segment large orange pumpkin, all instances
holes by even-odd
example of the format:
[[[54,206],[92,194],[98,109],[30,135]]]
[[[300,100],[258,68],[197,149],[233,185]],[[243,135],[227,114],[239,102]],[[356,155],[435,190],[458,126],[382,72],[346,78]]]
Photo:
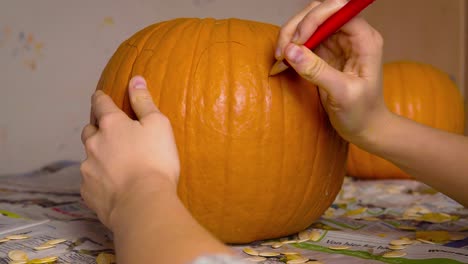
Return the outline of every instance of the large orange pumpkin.
[[[383,86],[385,103],[392,112],[429,126],[455,133],[463,134],[464,130],[464,112],[463,99],[457,87],[451,80],[447,74],[430,65],[421,63],[406,61],[388,63],[384,65]],[[367,179],[398,178],[407,179],[411,177],[390,162],[369,153],[350,143],[347,165],[347,173],[352,176]]]
[[[178,192],[181,200],[199,222],[224,242],[241,243],[289,235],[307,227],[329,207],[340,189],[344,177],[347,145],[332,128],[320,103],[316,87],[305,81],[292,71],[273,77],[267,76],[274,61],[274,50],[279,27],[263,23],[234,19],[223,20],[205,19],[177,19],[152,25],[138,32],[119,47],[104,70],[97,88],[105,91],[127,114],[134,116],[128,102],[127,84],[132,75],[142,75],[147,79],[149,88],[155,102],[172,123],[181,161],[181,173]]]

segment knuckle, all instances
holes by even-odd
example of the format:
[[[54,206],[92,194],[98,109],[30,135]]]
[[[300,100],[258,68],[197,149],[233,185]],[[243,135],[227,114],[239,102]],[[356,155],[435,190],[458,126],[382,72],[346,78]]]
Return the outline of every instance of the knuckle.
[[[96,104],[100,104],[102,101],[103,100],[105,99],[107,95],[103,93],[96,93],[92,96],[94,97],[94,101]]]
[[[384,46],[384,39],[380,32],[376,31],[378,30],[373,30],[372,34],[374,39],[375,39],[375,42],[378,47],[381,48]]]
[[[148,93],[141,93],[143,94],[139,94],[132,98],[133,102],[134,103],[151,104],[153,104],[153,100],[151,95]]]
[[[87,140],[90,135],[88,135],[92,129],[92,126],[89,124],[87,125],[82,129],[81,134],[81,139],[83,144],[84,144],[86,140]]]
[[[295,34],[297,34],[299,38],[299,39],[306,33],[305,30],[306,32],[304,25],[304,20],[300,22],[299,22],[295,31]],[[312,21],[311,24],[309,25],[312,25]],[[307,17],[306,19],[308,20]],[[309,23],[308,21],[307,23]]]
[[[80,168],[80,172],[83,177],[86,175],[87,175],[87,165],[86,161],[85,161],[81,163]]]
[[[149,118],[150,122],[151,122],[157,127],[163,128],[166,127],[171,127],[171,123],[169,118],[160,112],[153,112],[146,117]]]
[[[343,102],[347,102],[348,104],[359,101],[359,98],[363,98],[365,96],[366,90],[362,89],[362,85],[363,84],[358,81],[353,80],[349,80],[343,84],[343,88],[340,95],[340,99],[339,101]]]
[[[97,151],[97,144],[94,138],[89,138],[84,144],[85,148],[87,152],[87,153],[91,154],[95,154]],[[83,162],[82,166],[85,166]],[[84,167],[85,169],[87,168],[85,167]]]
[[[153,114],[158,115],[159,122],[163,125],[167,126],[171,126],[171,123],[169,118],[163,114],[161,113],[155,113]]]
[[[303,77],[307,79],[312,82],[316,83],[317,80],[320,75],[324,70],[326,66],[324,62],[322,60],[318,59],[314,59],[305,67],[302,73]]]
[[[278,42],[281,46],[282,45],[288,41],[288,37],[290,30],[289,28],[284,27],[280,29],[278,37]]]
[[[112,113],[108,113],[102,116],[102,117],[99,121],[99,128],[104,128],[104,129],[112,127],[116,122],[118,122],[120,116],[119,113],[113,112]]]
[[[90,201],[90,195],[89,188],[89,184],[86,183],[89,176],[90,175],[86,172],[89,170],[87,165],[85,164],[87,163],[83,163],[80,169],[82,172],[82,180],[80,186],[80,194],[85,204],[91,209],[92,209],[92,205]]]
[[[310,11],[306,16],[298,25],[297,30],[299,33],[300,34],[304,34],[307,29],[306,27],[313,29],[317,28],[320,24],[320,22],[315,13],[315,12]]]
[[[283,25],[279,31],[279,35],[280,37],[286,34],[287,34],[288,30],[287,32],[287,24]]]
[[[345,5],[345,3],[346,5],[348,1],[346,0],[330,0],[332,3],[338,6],[340,6],[340,7]]]
[[[356,89],[359,84],[355,81],[351,79],[346,82],[345,81],[342,85],[342,94],[344,97],[349,99],[359,95],[360,92],[358,91],[361,89]]]
[[[86,201],[86,188],[84,184],[82,183],[80,186],[80,193],[82,198]]]
[[[312,0],[307,6],[306,8],[308,9],[312,9],[321,4],[322,4],[322,1],[324,0]]]
[[[80,189],[80,194],[82,198],[84,203],[87,207],[93,211],[94,211],[94,207],[90,200],[90,197],[89,197],[85,187],[81,186]]]
[[[84,128],[81,133],[81,140],[84,145],[86,141],[85,135],[86,131],[85,132],[86,128]]]
[[[85,161],[80,165],[81,181],[81,187],[83,188],[85,185],[86,180],[89,179],[90,175],[90,168],[88,164],[89,163]]]

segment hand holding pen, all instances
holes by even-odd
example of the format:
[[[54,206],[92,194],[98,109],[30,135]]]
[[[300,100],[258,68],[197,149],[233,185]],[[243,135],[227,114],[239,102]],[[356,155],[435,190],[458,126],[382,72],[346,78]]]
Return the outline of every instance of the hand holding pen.
[[[375,120],[388,111],[384,103],[381,84],[381,71],[383,39],[379,33],[362,18],[355,17],[343,25],[340,30],[322,42],[313,52],[307,47],[294,43],[305,43],[316,30],[322,24],[345,5],[346,1],[326,0],[322,2],[314,1],[308,7],[288,21],[279,33],[276,57],[279,60],[285,59],[296,72],[304,78],[317,85],[324,108],[327,112],[330,120],[339,134],[348,141],[357,142],[376,124]]]
[[[293,37],[292,41],[296,43],[303,43],[304,46],[312,50],[316,48],[325,40],[340,29],[344,25],[357,15],[368,6],[376,0],[350,0],[350,1],[333,14],[321,24],[319,25],[312,23],[308,26],[313,27],[317,27],[315,31],[308,39],[305,43],[300,41],[300,31],[296,31],[296,33]],[[275,54],[278,60],[273,66],[270,72],[270,75],[275,75],[287,69],[289,66],[288,62],[279,57],[278,54]],[[311,6],[315,6],[316,3],[313,2]],[[323,4],[329,5],[327,2]],[[325,10],[324,11],[324,15],[326,15]]]

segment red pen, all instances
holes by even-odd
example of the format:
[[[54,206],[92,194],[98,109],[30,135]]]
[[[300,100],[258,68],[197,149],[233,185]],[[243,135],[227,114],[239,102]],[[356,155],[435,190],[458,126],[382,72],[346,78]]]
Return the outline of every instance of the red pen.
[[[344,25],[357,15],[368,6],[376,0],[350,0],[347,4],[330,17],[322,24],[318,27],[314,33],[303,45],[312,50],[316,48],[325,40],[330,36],[336,32]],[[278,60],[273,66],[270,72],[270,76],[275,75],[285,70],[290,66],[286,60]]]

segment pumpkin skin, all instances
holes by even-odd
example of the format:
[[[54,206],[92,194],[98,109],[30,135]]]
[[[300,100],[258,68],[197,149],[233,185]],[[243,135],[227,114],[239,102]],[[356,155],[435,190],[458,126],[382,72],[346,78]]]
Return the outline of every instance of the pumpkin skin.
[[[181,163],[181,172],[177,195],[199,223],[224,242],[236,244],[284,236],[300,231],[312,224],[331,205],[340,189],[345,172],[347,145],[331,126],[321,105],[316,87],[301,78],[292,71],[270,78],[268,73],[274,61],[274,50],[279,28],[270,24],[234,19],[221,20],[184,18],[154,24],[140,31],[121,44],[104,69],[97,87],[111,96],[116,104],[130,116],[134,117],[128,100],[127,85],[132,76],[141,75],[146,78],[150,92],[157,106],[171,120]]]
[[[395,62],[384,64],[383,86],[384,99],[387,106],[392,112],[428,126],[459,134],[463,134],[464,130],[464,109],[463,98],[458,89],[447,74],[430,65],[426,64],[408,61]],[[347,171],[348,175],[364,179],[410,179],[412,177],[390,162],[367,152],[350,143],[347,165]]]

